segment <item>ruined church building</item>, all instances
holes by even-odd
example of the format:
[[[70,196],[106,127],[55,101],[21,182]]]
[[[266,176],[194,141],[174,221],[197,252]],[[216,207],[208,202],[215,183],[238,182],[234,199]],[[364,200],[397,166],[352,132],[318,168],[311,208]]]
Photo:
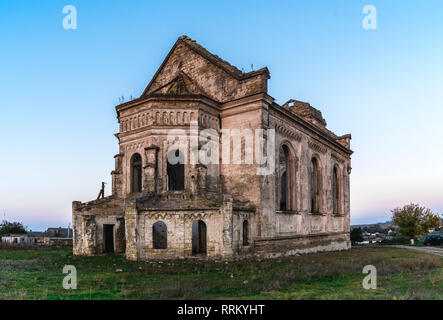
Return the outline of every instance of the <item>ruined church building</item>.
[[[129,260],[170,259],[196,257],[205,257],[212,259],[266,258],[320,251],[342,250],[350,248],[350,181],[351,163],[350,134],[339,136],[328,130],[321,112],[307,103],[291,99],[283,105],[278,105],[268,93],[269,70],[265,68],[245,73],[211,53],[188,37],[182,36],[176,42],[140,97],[116,106],[120,128],[116,136],[119,142],[119,152],[115,157],[115,168],[112,172],[112,195],[88,202],[73,201],[74,255],[93,255],[109,252],[124,253]],[[221,135],[222,129],[275,130],[275,170],[267,175],[256,174],[260,164],[201,164],[178,163],[172,164],[167,161],[168,151],[181,158],[189,157],[170,147],[174,143],[168,140],[168,133],[173,129],[183,129],[187,134],[186,139],[190,139],[190,123],[197,123],[198,131],[213,129]]]

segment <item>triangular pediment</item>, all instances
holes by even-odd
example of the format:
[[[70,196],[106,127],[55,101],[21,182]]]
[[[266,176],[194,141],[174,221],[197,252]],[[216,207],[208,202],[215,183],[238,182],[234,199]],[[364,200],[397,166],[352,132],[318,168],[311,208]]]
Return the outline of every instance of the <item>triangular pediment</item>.
[[[187,95],[203,95],[208,96],[198,85],[193,82],[191,78],[187,76],[184,72],[180,72],[175,78],[166,84],[152,92],[151,94],[176,95],[174,96]]]
[[[216,101],[223,102],[237,98],[241,95],[245,95],[266,91],[266,84],[262,85],[249,86],[249,82],[259,83],[266,82],[269,77],[269,71],[265,68],[255,71],[244,73],[224,60],[213,54],[208,51],[193,40],[186,36],[182,36],[176,42],[144,91],[141,98],[154,94],[203,94]],[[257,77],[261,77],[258,82],[252,79],[257,79]]]

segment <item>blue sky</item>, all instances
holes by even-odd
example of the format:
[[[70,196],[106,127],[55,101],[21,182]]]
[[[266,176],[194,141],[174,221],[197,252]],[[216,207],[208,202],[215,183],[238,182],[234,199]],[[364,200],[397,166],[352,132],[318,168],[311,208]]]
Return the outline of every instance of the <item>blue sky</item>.
[[[330,129],[339,134],[352,133],[352,142],[351,223],[386,221],[391,209],[413,201],[429,207],[440,214],[443,210],[443,142],[441,120],[443,116],[443,2],[426,0],[352,1],[104,1],[0,1],[0,98],[0,146],[3,153],[0,159],[0,218],[23,221],[30,229],[40,230],[50,226],[66,226],[71,220],[71,200],[89,201],[97,196],[101,181],[106,181],[110,190],[110,173],[114,165],[113,155],[119,151],[117,141],[113,134],[119,129],[114,108],[120,96],[139,96],[179,35],[186,34],[220,57],[245,70],[267,66],[271,73],[269,92],[280,104],[291,98],[307,101],[322,111]],[[66,30],[62,27],[63,7],[70,4],[77,8],[78,30]],[[362,29],[362,9],[369,3],[377,8],[377,30]]]

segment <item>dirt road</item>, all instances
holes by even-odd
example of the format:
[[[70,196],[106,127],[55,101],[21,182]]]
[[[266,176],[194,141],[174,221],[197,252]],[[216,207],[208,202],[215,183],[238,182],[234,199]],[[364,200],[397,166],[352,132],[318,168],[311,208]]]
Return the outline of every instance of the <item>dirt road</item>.
[[[427,247],[418,247],[399,245],[397,245],[393,247],[395,247],[407,249],[420,251],[428,253],[433,254],[440,256],[443,256],[443,248],[439,247],[425,246]]]

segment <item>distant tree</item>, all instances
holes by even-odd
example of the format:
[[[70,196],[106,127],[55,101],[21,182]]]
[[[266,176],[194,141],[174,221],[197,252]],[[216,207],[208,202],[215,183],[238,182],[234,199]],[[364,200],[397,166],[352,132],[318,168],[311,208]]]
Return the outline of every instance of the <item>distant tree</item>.
[[[441,224],[441,220],[439,216],[435,214],[429,209],[425,207],[421,207],[417,204],[412,203],[400,208],[396,208],[391,211],[392,213],[393,223],[399,227],[399,233],[411,239],[411,243],[413,243],[416,236],[421,235],[428,232],[429,229],[437,227]]]
[[[352,245],[354,245],[358,242],[362,242],[364,240],[363,235],[363,233],[362,228],[358,227],[359,228],[355,228],[351,229],[350,236]]]
[[[433,214],[432,212],[428,213],[425,213],[423,217],[422,224],[425,234],[426,232],[427,234],[428,230],[437,228],[437,227],[441,226],[441,219],[437,214]]]
[[[0,225],[0,235],[15,234],[25,234],[27,233],[26,229],[22,223],[16,222],[10,222],[5,220],[4,219]]]

